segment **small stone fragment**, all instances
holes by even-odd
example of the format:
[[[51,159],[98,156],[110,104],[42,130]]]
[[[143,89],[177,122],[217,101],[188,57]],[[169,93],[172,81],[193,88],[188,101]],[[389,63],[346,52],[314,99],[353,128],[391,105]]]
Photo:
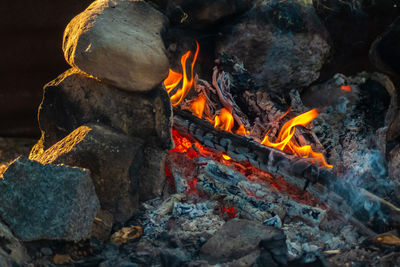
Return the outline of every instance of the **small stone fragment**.
[[[140,226],[133,226],[129,227],[125,227],[116,232],[111,236],[110,241],[114,243],[123,244],[127,242],[130,242],[135,241],[140,238],[143,234],[143,228]]]

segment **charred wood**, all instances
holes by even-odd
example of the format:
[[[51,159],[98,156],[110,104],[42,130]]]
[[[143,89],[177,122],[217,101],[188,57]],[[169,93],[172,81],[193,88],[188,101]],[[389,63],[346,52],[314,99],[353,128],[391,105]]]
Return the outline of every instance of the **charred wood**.
[[[306,190],[319,200],[324,202],[337,211],[345,215],[354,225],[358,225],[360,230],[369,236],[375,234],[369,227],[379,230],[386,227],[393,227],[400,226],[400,209],[394,205],[363,189],[358,188],[349,181],[338,177],[334,171],[324,167],[320,167],[313,163],[312,159],[300,158],[282,151],[259,144],[250,138],[237,135],[216,129],[206,122],[187,113],[178,110],[174,110],[174,128],[182,135],[195,140],[205,146],[228,154],[234,160],[240,162],[249,161],[254,167],[278,176],[283,176],[286,181],[290,183]]]

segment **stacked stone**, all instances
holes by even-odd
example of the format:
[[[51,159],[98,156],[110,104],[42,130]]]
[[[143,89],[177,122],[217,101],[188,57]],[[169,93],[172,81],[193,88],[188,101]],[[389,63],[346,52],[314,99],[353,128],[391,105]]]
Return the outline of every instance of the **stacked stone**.
[[[130,0],[96,0],[86,10],[71,20],[64,31],[63,48],[65,58],[72,68],[44,86],[44,93],[38,116],[42,137],[32,150],[28,159],[20,158],[5,171],[0,190],[9,198],[0,205],[0,215],[22,240],[54,239],[79,240],[88,237],[92,231],[107,237],[103,230],[93,228],[102,227],[109,233],[113,222],[124,223],[135,213],[141,200],[147,200],[161,195],[165,181],[164,158],[173,145],[171,129],[172,125],[172,109],[168,94],[162,84],[168,73],[169,65],[162,36],[168,21],[166,17],[144,1]],[[47,206],[42,201],[37,205],[29,205],[36,201],[27,198],[40,195],[38,199],[49,202]],[[27,219],[25,215],[15,216],[15,204],[19,214],[29,214],[37,218]],[[61,200],[62,204],[60,215],[57,211]],[[67,185],[64,192],[59,185]],[[6,194],[11,187],[12,194]],[[27,186],[17,186],[23,182]]]

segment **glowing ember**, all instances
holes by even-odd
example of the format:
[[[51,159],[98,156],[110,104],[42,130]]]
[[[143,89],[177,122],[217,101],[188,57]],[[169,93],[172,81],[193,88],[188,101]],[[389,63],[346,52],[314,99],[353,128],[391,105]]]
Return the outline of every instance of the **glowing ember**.
[[[193,180],[187,180],[189,188],[188,186],[187,190],[186,195],[196,195],[197,193],[197,183],[198,179],[197,178],[193,178]]]
[[[230,132],[233,127],[234,123],[233,117],[231,112],[224,108],[220,110],[220,115],[216,115],[214,125],[215,128],[219,128],[222,130]]]
[[[237,213],[233,206],[228,208],[223,207],[222,210],[222,214],[227,214],[231,220],[232,219],[235,218]]]
[[[345,91],[350,92],[352,91],[350,86],[348,85],[342,85],[341,88],[341,90]]]
[[[164,81],[164,85],[166,88],[168,93],[171,94],[173,90],[174,90],[183,78],[182,87],[176,90],[174,94],[170,95],[171,102],[173,106],[179,105],[189,92],[193,85],[194,79],[193,71],[195,63],[196,62],[199,50],[199,46],[197,42],[196,43],[197,47],[194,56],[193,60],[191,64],[190,73],[190,79],[188,78],[186,66],[186,60],[190,57],[191,53],[190,51],[186,52],[181,58],[182,74],[170,70],[168,77]]]
[[[312,109],[312,110],[295,117],[284,124],[281,129],[278,136],[274,142],[269,141],[268,132],[261,143],[262,144],[267,146],[276,148],[280,150],[285,151],[303,158],[309,158],[307,157],[315,158],[321,161],[324,166],[331,168],[334,166],[327,164],[322,153],[314,152],[310,145],[302,146],[297,145],[292,138],[294,134],[296,126],[300,125],[305,126],[318,116],[318,112],[316,109]]]

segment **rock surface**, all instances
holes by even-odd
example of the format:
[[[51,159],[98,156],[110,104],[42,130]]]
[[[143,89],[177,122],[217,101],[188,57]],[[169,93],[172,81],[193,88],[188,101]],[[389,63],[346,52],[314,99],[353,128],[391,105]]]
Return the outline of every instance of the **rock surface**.
[[[312,5],[302,1],[283,2],[275,1],[261,1],[241,19],[239,23],[225,29],[223,34],[217,44],[217,52],[235,56],[244,63],[244,67],[256,78],[256,83],[264,89],[287,93],[289,89],[295,88],[299,89],[309,85],[319,77],[319,72],[330,53],[330,47],[327,41],[327,33],[316,14]]]
[[[4,180],[0,180],[0,213],[2,218],[12,229],[18,237],[25,241],[48,239],[66,240],[77,241],[86,238],[90,235],[93,221],[99,208],[99,201],[95,193],[93,184],[88,170],[64,166],[46,165],[21,157],[11,164],[3,176]]]
[[[385,33],[378,37],[372,45],[370,52],[370,59],[373,64],[379,69],[388,73],[395,75],[400,75],[400,52],[398,48],[400,47],[400,18],[399,16],[391,26],[387,29]]]
[[[138,184],[140,167],[143,160],[143,141],[117,132],[107,127],[99,125],[80,126],[72,132],[66,137],[45,151],[43,149],[41,140],[34,148],[30,156],[30,160],[35,160],[43,164],[64,164],[89,169],[96,193],[100,201],[102,209],[111,213],[117,222],[124,222],[130,218],[139,205]]]
[[[204,244],[201,249],[201,256],[208,260],[210,263],[215,262],[219,263],[233,260],[241,258],[258,249],[260,241],[272,239],[281,239],[285,240],[285,236],[282,231],[273,227],[265,226],[257,222],[241,219],[232,219],[226,223],[215,233],[213,237]]]
[[[165,47],[161,36],[167,23],[166,17],[147,3],[139,0],[96,0],[86,10],[75,17],[67,26],[64,33],[63,49],[65,58],[70,65],[98,78],[104,82],[129,91],[149,91],[161,83],[168,73],[168,60],[166,56]]]
[[[139,93],[127,92],[102,83],[74,69],[70,69],[45,86],[43,99],[39,111],[39,124],[44,135],[43,144],[45,149],[50,147],[80,126],[90,123],[99,123],[110,127],[130,136],[139,138],[165,149],[171,149],[173,144],[171,131],[172,121],[172,111],[168,93],[162,88],[157,88],[145,94]]]

